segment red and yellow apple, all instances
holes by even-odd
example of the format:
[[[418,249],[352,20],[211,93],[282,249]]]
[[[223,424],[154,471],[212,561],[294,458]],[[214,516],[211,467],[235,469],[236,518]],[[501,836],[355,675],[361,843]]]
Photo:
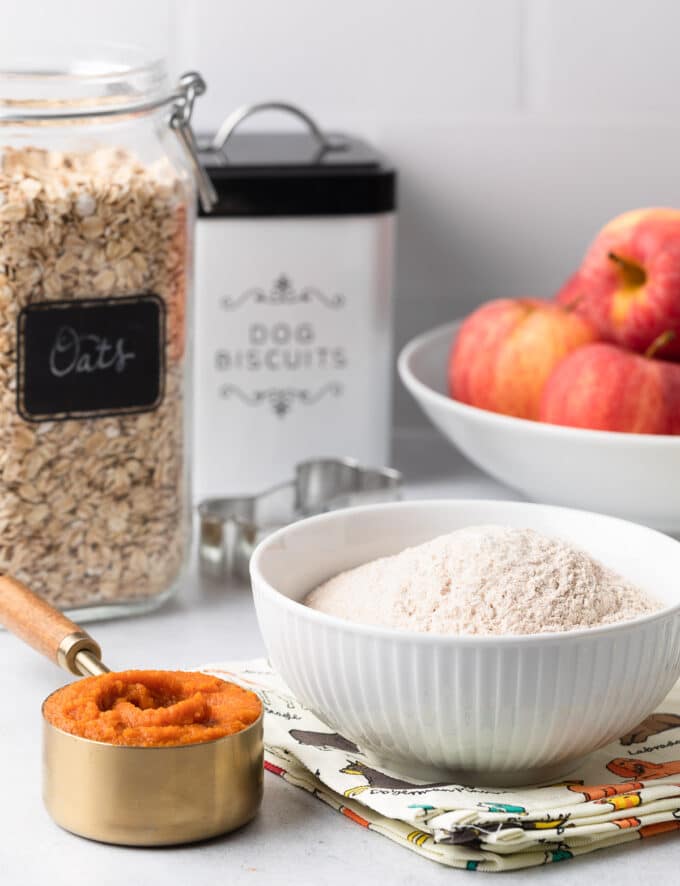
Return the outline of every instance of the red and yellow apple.
[[[599,342],[584,346],[562,360],[547,381],[542,394],[539,416],[541,421],[562,425],[599,430],[653,434],[680,434],[680,365],[636,353],[610,343]],[[662,347],[667,336],[658,341],[657,347]]]
[[[496,299],[478,308],[463,323],[453,345],[449,360],[449,394],[455,399],[473,406],[522,418],[537,419],[543,386],[556,365],[570,352],[599,338],[590,322],[576,313],[553,303],[533,298]]]
[[[628,212],[612,220],[601,230],[588,250],[580,268],[566,283],[557,296],[557,301],[564,306],[571,306],[594,325],[602,338],[643,353],[667,329],[680,334],[680,209],[650,208]],[[673,341],[660,350],[658,356],[671,357],[680,356],[680,338],[677,334]]]

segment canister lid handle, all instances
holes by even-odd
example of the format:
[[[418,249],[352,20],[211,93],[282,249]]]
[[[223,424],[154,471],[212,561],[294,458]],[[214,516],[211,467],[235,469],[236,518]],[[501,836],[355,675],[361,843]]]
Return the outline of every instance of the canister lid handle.
[[[280,111],[291,114],[301,120],[307,127],[316,140],[321,153],[328,151],[342,150],[346,148],[346,141],[339,137],[325,134],[313,118],[301,108],[288,103],[276,101],[271,101],[241,106],[228,115],[219,128],[211,144],[211,151],[220,152],[225,149],[229,140],[240,124],[250,117],[262,111]]]

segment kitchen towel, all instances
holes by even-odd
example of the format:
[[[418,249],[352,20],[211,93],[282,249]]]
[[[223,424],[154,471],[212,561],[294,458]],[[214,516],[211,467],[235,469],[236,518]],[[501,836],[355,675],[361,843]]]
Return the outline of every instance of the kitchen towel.
[[[298,702],[281,679],[263,660],[207,665],[200,669],[257,691],[265,707],[265,769],[306,790],[362,827],[373,830],[428,858],[452,867],[483,871],[503,871],[563,861],[600,848],[638,840],[680,828],[680,683],[675,686],[659,709],[628,734],[595,753],[557,785],[507,789],[423,782],[374,766],[353,742],[339,735]]]

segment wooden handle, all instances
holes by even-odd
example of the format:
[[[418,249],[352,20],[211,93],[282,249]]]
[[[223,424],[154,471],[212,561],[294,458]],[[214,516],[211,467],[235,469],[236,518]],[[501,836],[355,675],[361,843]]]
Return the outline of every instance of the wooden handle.
[[[72,670],[63,642],[67,638],[79,639],[79,649],[91,649],[99,659],[101,654],[98,645],[81,628],[62,613],[55,609],[20,582],[6,575],[0,575],[0,623],[33,648],[66,669]]]

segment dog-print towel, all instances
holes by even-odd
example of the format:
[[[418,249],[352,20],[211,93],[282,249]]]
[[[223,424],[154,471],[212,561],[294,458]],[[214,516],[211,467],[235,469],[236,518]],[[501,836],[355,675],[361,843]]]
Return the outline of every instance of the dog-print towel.
[[[265,707],[265,769],[308,791],[359,826],[371,829],[426,857],[446,865],[470,870],[501,871],[559,862],[602,848],[680,829],[680,682],[656,712],[614,743],[590,755],[584,764],[558,784],[531,788],[492,788],[423,781],[374,766],[355,743],[334,731],[300,704],[264,660],[206,665],[201,670],[241,684],[259,693]]]

